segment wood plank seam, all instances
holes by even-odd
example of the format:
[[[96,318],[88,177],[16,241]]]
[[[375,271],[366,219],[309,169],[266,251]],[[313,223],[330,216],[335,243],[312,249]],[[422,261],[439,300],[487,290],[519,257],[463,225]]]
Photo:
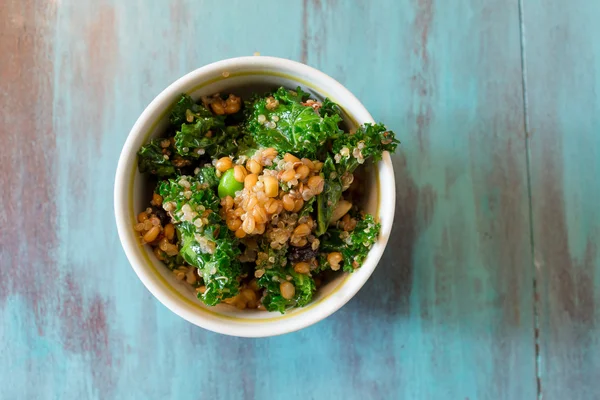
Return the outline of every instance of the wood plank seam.
[[[532,279],[533,291],[533,297],[532,301],[534,330],[535,366],[537,399],[542,400],[542,389],[540,371],[540,356],[539,333],[539,298],[537,284],[537,277],[535,271],[535,247],[534,236],[533,213],[532,191],[531,170],[530,132],[528,102],[527,69],[526,48],[523,0],[518,0],[519,16],[520,41],[522,82],[525,142],[526,170],[526,174],[528,198],[528,205],[530,236],[531,258],[533,262],[531,266],[533,269]]]

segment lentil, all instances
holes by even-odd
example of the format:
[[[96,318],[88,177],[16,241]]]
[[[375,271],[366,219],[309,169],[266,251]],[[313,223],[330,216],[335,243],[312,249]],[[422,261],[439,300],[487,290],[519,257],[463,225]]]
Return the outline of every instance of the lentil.
[[[250,190],[255,186],[258,181],[258,176],[254,173],[253,173],[246,175],[246,176],[244,180],[244,185],[245,189]]]
[[[271,176],[265,176],[263,180],[265,187],[265,194],[269,197],[276,197],[278,194],[279,189],[277,180],[275,177]]]
[[[266,227],[267,226],[263,223],[256,223],[255,229],[253,233],[259,235],[260,235],[264,234]]]
[[[283,209],[283,205],[280,200],[274,200],[270,199],[270,202],[265,203],[265,208],[267,213],[272,214],[280,214],[282,207]]]
[[[159,233],[160,233],[160,229],[158,226],[154,226],[143,236],[143,240],[148,243],[152,242],[157,238]]]
[[[282,199],[283,207],[286,211],[290,211],[290,212],[294,210],[295,206],[294,198],[291,195],[287,194],[285,195],[284,195]]]
[[[310,227],[306,224],[304,223],[299,225],[294,229],[294,233],[293,233],[295,236],[304,237],[309,235],[311,231]]]
[[[315,195],[321,194],[324,188],[324,178],[318,175],[316,175],[311,177],[308,180],[308,185]]]
[[[260,164],[260,163],[253,159],[250,159],[246,164],[246,168],[253,174],[259,175],[262,170],[262,166]]]
[[[227,171],[228,169],[232,168],[232,161],[230,157],[222,157],[216,162],[215,167],[218,171],[223,172]]]
[[[294,207],[293,211],[297,213],[298,212],[301,210],[304,204],[304,203],[303,199],[296,199],[294,203]]]
[[[148,219],[148,214],[146,212],[142,212],[140,213],[139,213],[137,218],[138,220],[138,222],[142,223]]]
[[[261,206],[259,205],[254,208],[252,212],[255,222],[259,224],[263,224],[267,222],[267,217],[265,209]]]
[[[280,284],[280,290],[281,294],[285,299],[289,300],[293,298],[295,294],[295,287],[291,282],[285,281]]]
[[[303,274],[308,274],[310,271],[310,264],[306,262],[300,262],[295,264],[294,269],[295,272]]]
[[[242,227],[243,231],[247,234],[252,234],[254,230],[255,226],[255,219],[251,216],[249,214],[245,214],[246,216],[243,223],[242,222]]]
[[[329,263],[332,270],[335,271],[339,270],[340,267],[339,264],[343,259],[343,257],[341,253],[337,252],[332,252],[327,255],[327,262]]]
[[[172,241],[175,233],[174,226],[171,222],[164,227],[164,234],[167,239],[167,240]]]
[[[235,231],[235,236],[238,238],[242,238],[246,236],[246,233],[241,227]]]
[[[283,159],[285,162],[289,162],[293,163],[300,162],[300,159],[293,155],[289,153],[286,153],[283,158]]]
[[[241,219],[237,218],[230,218],[232,219],[228,219],[226,223],[230,231],[236,231],[241,227],[242,223]]]
[[[310,173],[310,168],[306,165],[303,164],[299,166],[296,169],[297,178],[301,180],[307,178]]]
[[[281,176],[281,180],[288,182],[294,179],[295,179],[295,171],[292,169],[285,171]]]
[[[247,173],[246,169],[242,166],[240,165],[236,165],[234,168],[234,176],[235,180],[241,183],[244,182]]]

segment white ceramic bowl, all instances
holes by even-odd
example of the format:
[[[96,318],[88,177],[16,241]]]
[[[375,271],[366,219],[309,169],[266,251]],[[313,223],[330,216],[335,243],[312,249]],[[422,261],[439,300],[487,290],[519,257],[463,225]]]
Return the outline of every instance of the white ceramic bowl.
[[[304,307],[290,310],[284,315],[278,313],[254,310],[240,310],[225,304],[212,307],[207,306],[197,299],[193,291],[175,279],[173,275],[154,255],[149,247],[141,245],[133,226],[137,214],[146,208],[152,191],[145,178],[137,169],[136,154],[139,148],[151,138],[162,135],[167,125],[170,106],[178,99],[181,93],[188,93],[194,98],[219,92],[226,93],[232,92],[243,95],[253,91],[263,92],[281,86],[292,88],[300,86],[319,100],[327,96],[340,105],[344,112],[345,124],[350,128],[366,122],[374,122],[368,111],[350,92],[334,79],[315,69],[300,63],[280,58],[256,56],[230,59],[208,65],[189,73],[176,81],[159,94],[142,113],[133,127],[122,150],[117,168],[114,192],[114,205],[119,237],[129,261],[140,279],[155,297],[172,311],[192,323],[215,332],[242,337],[261,337],[278,335],[298,330],[320,321],[335,312],[354,296],[371,275],[382,255],[390,234],[394,217],[395,195],[394,175],[390,155],[385,153],[382,160],[372,170],[370,182],[371,190],[367,191],[365,206],[367,211],[378,216],[382,228],[378,242],[373,246],[363,266],[352,274],[340,274],[336,279],[319,288],[310,304]]]

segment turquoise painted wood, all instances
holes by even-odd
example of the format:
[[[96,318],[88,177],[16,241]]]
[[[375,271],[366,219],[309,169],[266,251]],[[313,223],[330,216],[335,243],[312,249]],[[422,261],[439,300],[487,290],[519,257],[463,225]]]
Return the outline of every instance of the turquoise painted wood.
[[[600,2],[572,1],[567,8],[563,1],[525,1],[524,11],[526,62],[527,68],[526,81],[528,104],[528,133],[530,138],[533,239],[535,254],[537,327],[538,331],[540,390],[545,400],[560,399],[600,399],[600,234],[600,50],[598,17],[600,13]]]
[[[228,1],[6,0],[0,3],[0,138],[1,182],[0,238],[0,398],[13,399],[339,399],[599,399],[600,265],[596,250],[600,229],[599,197],[600,105],[598,100],[600,73],[597,21],[600,9],[586,1],[415,0],[343,1]],[[269,339],[244,339],[221,336],[190,325],[159,304],[138,281],[120,247],[113,219],[112,187],[117,158],[130,128],[145,106],[168,84],[191,69],[225,58],[258,52],[306,62],[335,77],[360,98],[375,117],[399,133],[403,143],[394,159],[397,182],[396,217],[392,240],[374,276],[350,303],[323,322],[299,332]]]

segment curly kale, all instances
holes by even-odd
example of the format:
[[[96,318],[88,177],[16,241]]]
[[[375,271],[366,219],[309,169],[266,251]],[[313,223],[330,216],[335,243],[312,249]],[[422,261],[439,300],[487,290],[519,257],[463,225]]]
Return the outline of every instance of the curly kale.
[[[342,185],[339,174],[331,157],[328,157],[324,163],[321,174],[325,182],[323,192],[317,196],[317,228],[316,233],[318,237],[327,231],[330,219],[337,203],[341,197],[342,191]]]
[[[158,250],[159,254],[160,253],[163,260],[162,262],[166,265],[168,269],[173,270],[178,267],[184,264],[184,260],[182,256],[178,254],[174,256],[169,256],[163,251],[159,249]]]
[[[305,216],[311,215],[314,210],[314,209],[313,205],[316,200],[316,197],[312,197],[311,199],[306,202],[298,214],[299,218],[301,218]]]
[[[262,303],[268,311],[278,311],[283,314],[287,308],[304,306],[310,302],[316,288],[314,280],[307,275],[296,273],[293,268],[274,268],[265,270],[265,272],[258,281],[259,287],[265,288],[265,292]],[[287,280],[294,284],[295,290],[294,298],[286,299],[281,295],[280,284]]]
[[[235,153],[236,153],[238,157],[244,156],[247,157],[252,157],[260,147],[253,139],[251,135],[245,132],[241,137],[237,138],[235,143],[237,148]]]
[[[354,230],[350,232],[342,231],[338,229],[330,229],[322,236],[320,248],[321,253],[320,258],[320,265],[322,270],[330,267],[326,259],[327,253],[334,252],[340,252],[343,257],[342,265],[345,272],[352,272],[362,265],[370,249],[377,240],[381,226],[375,222],[373,216],[369,214],[365,214],[363,218],[359,220]]]
[[[370,159],[375,163],[381,159],[384,151],[394,152],[399,142],[395,137],[394,132],[387,130],[383,124],[367,124],[362,125],[355,134],[344,134],[335,139],[332,144],[333,160],[329,158],[324,162],[323,175],[326,183],[324,190],[318,197],[318,222],[317,235],[321,235],[327,231],[328,224],[334,209],[341,196],[343,190],[342,177],[355,171],[358,166]]]
[[[259,244],[259,254],[257,259],[256,264],[257,269],[265,269],[285,267],[287,264],[287,256],[288,246],[287,244],[283,245],[280,249],[275,249],[270,246],[270,241],[263,237]]]
[[[235,126],[220,127],[220,122],[210,118],[197,119],[194,124],[183,124],[180,131],[175,134],[175,145],[176,149],[179,154],[187,155],[192,158],[199,158],[205,154],[209,154],[213,158],[218,158],[238,154],[239,150],[238,140],[248,143],[248,141],[243,139],[244,133],[241,127]]]
[[[177,178],[161,182],[158,188],[158,192],[163,198],[163,207],[169,211],[173,221],[176,225],[181,244],[180,253],[183,259],[191,265],[197,267],[206,287],[206,292],[197,296],[208,305],[214,305],[225,299],[236,295],[238,291],[241,266],[238,260],[239,250],[237,240],[233,238],[218,213],[219,199],[206,181],[202,182],[202,177],[181,176]]]
[[[159,248],[155,249],[167,267],[172,270],[184,264],[196,267],[201,278],[197,285],[205,285],[206,289],[198,297],[208,305],[215,305],[240,293],[240,284],[249,285],[250,276],[259,276],[256,283],[262,292],[261,302],[268,311],[284,312],[291,307],[300,307],[309,303],[316,289],[312,276],[295,272],[292,264],[318,259],[320,266],[316,272],[332,267],[327,262],[327,254],[339,251],[343,257],[339,267],[348,273],[361,266],[379,234],[380,226],[370,214],[361,217],[353,231],[346,232],[329,225],[332,214],[352,179],[350,175],[366,160],[380,160],[384,151],[393,152],[399,142],[382,124],[366,124],[353,133],[344,133],[339,126],[343,118],[343,110],[329,98],[318,103],[299,87],[294,91],[281,87],[265,96],[256,96],[245,102],[238,112],[228,115],[216,115],[206,106],[195,101],[188,95],[182,94],[169,113],[169,139],[153,139],[139,149],[138,156],[139,170],[157,175],[160,180],[155,191],[163,197],[162,207],[154,205],[152,209],[163,225],[174,223],[179,254],[170,257]],[[297,217],[316,216],[320,247],[313,249],[311,244],[301,247],[289,247],[287,243],[275,249],[271,246],[270,230],[260,237],[238,240],[220,215],[220,200],[217,194],[221,182],[214,167],[206,162],[226,156],[242,159],[265,147],[273,147],[281,154],[288,152],[324,163],[319,175],[325,180],[323,192],[305,202]],[[282,297],[281,286],[285,281],[293,284],[295,290],[292,299]],[[249,262],[249,257],[256,249],[256,262]],[[282,184],[282,191],[293,189],[290,185]],[[239,259],[243,250],[246,257]]]
[[[333,111],[333,105],[328,106],[329,112],[325,112],[321,115],[305,102],[309,96],[298,87],[295,92],[281,87],[269,97],[260,98],[252,104],[248,124],[248,131],[256,142],[265,147],[274,147],[280,152],[289,152],[310,158],[314,157],[327,140],[337,137],[341,132],[338,126],[342,119],[338,113]]]
[[[206,166],[208,167],[203,167],[199,169],[198,174],[197,172],[196,177],[201,184],[207,184],[211,188],[216,188],[219,183],[219,179],[216,174],[216,170],[214,167],[210,167]]]
[[[172,126],[179,129],[183,123],[191,122],[187,120],[195,116],[203,118],[208,118],[213,117],[212,113],[202,105],[196,104],[190,96],[186,94],[182,94],[178,102],[174,104],[170,114],[169,120]]]
[[[163,197],[163,208],[170,212],[172,219],[176,222],[181,222],[184,212],[182,209],[184,205],[187,205],[195,210],[192,211],[200,215],[199,211],[211,210],[217,213],[220,201],[213,190],[208,190],[209,184],[201,181],[202,178],[195,176],[184,176],[186,175],[163,181],[158,184],[156,192]]]
[[[209,154],[212,158],[238,154],[237,140],[242,140],[245,134],[240,126],[226,126],[226,116],[216,115],[202,105],[196,103],[187,95],[182,95],[178,103],[176,103],[171,112],[170,119],[171,124],[178,130],[175,136],[175,149],[178,154],[194,159],[198,159],[205,154]]]
[[[194,233],[194,226],[189,223],[181,223],[177,229],[182,238],[181,256],[191,265],[197,267],[206,287],[205,293],[199,293],[198,297],[207,305],[215,305],[226,299],[237,295],[239,290],[239,279],[242,269],[238,257],[240,253],[236,240],[232,237],[225,226],[219,229],[206,229],[202,234]]]
[[[324,98],[326,99],[322,102],[322,106],[321,106],[318,111],[321,116],[324,117],[337,115],[341,117],[341,110],[339,106],[328,98]]]
[[[394,152],[399,142],[395,137],[395,133],[387,129],[383,124],[373,124],[367,123],[362,126],[353,134],[344,134],[333,141],[332,146],[337,171],[341,176],[346,172],[352,173],[361,164],[371,158],[374,163],[380,160],[384,151]]]
[[[304,306],[312,299],[312,295],[315,290],[315,284],[313,279],[306,275],[296,273],[288,261],[288,248],[287,244],[278,249],[273,249],[270,245],[270,241],[263,237],[258,244],[259,248],[256,264],[256,269],[264,271],[263,275],[257,280],[258,286],[265,289],[264,295],[262,303],[268,311],[277,311],[284,313],[287,308],[297,306]],[[295,287],[295,296],[291,299],[286,299],[281,295],[280,284],[286,280],[292,282]]]
[[[138,152],[138,166],[141,173],[150,173],[161,177],[165,177],[173,175],[177,172],[177,168],[173,164],[169,157],[165,158],[165,154],[163,154],[163,148],[161,147],[161,143],[164,139],[156,138],[158,139],[153,139],[148,143],[140,148]]]

